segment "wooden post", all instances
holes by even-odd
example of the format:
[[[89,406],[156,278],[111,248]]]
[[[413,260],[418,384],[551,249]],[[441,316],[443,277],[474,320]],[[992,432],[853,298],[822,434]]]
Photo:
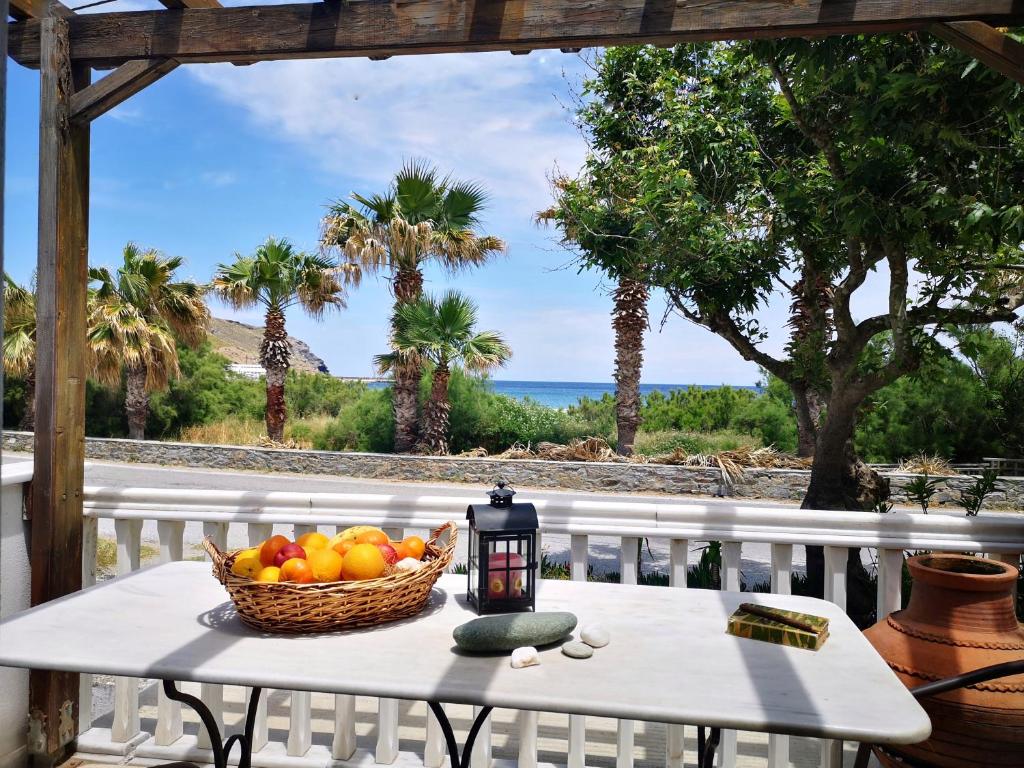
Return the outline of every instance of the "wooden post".
[[[34,605],[80,590],[83,534],[82,493],[84,474],[84,394],[86,371],[84,348],[86,320],[89,160],[89,124],[73,124],[69,116],[73,92],[89,85],[90,69],[71,65],[67,21],[50,10],[41,21],[39,218],[37,286],[37,330],[35,464],[32,496],[31,597]],[[79,675],[33,670],[30,685],[30,750],[37,764],[48,765],[67,756],[77,736]]]

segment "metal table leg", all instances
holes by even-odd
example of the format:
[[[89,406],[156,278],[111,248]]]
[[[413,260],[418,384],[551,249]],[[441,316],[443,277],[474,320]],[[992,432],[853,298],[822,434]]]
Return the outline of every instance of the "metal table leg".
[[[707,729],[703,726],[698,726],[698,747],[697,752],[698,768],[713,768],[715,755],[721,736],[721,729],[714,727]],[[710,731],[710,736],[705,735],[707,730],[711,730]]]
[[[223,741],[216,719],[202,700],[194,696],[178,691],[173,680],[163,680],[163,689],[166,696],[170,699],[187,705],[197,713],[209,734],[213,753],[215,768],[227,768],[227,761],[234,746],[238,743],[240,750],[238,768],[250,768],[254,727],[262,688],[252,688],[247,708],[244,730],[242,734],[234,734]]]
[[[446,743],[452,768],[469,768],[473,746],[481,728],[492,711],[492,707],[483,707],[474,721],[468,734],[466,742],[462,749],[461,754],[450,722],[441,704],[435,701],[429,701],[428,705],[440,724]]]

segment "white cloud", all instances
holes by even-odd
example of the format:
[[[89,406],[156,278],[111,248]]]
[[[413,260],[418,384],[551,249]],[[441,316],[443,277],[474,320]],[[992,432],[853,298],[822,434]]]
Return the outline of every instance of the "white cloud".
[[[236,183],[238,179],[235,172],[227,170],[222,170],[218,171],[208,171],[204,172],[200,175],[200,179],[209,186],[219,188],[229,186]]]
[[[356,59],[267,62],[249,67],[234,67],[229,64],[187,68],[197,80],[216,91],[222,99],[246,109],[259,128],[302,146],[329,174],[354,178],[372,190],[381,187],[405,158],[423,157],[454,173],[484,182],[498,203],[493,210],[520,217],[531,215],[548,196],[546,175],[555,163],[567,168],[579,167],[585,147],[553,93],[565,90],[561,71],[581,67],[579,60],[572,56],[513,57],[506,53],[398,57],[380,62]]]

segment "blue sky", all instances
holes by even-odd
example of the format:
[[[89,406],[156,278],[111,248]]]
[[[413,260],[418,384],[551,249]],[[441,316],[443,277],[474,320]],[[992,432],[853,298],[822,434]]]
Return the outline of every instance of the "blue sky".
[[[509,256],[481,269],[452,278],[428,269],[426,289],[437,292],[456,286],[481,304],[482,326],[502,331],[513,346],[514,358],[496,379],[610,381],[614,354],[606,284],[594,273],[579,274],[551,230],[535,226],[531,217],[550,203],[547,177],[555,167],[570,173],[579,167],[585,148],[565,109],[586,68],[578,56],[539,51],[523,57],[502,53],[394,58],[380,63],[359,59],[183,66],[93,124],[90,263],[113,265],[127,240],[187,258],[186,274],[203,282],[236,251],[249,252],[268,235],[285,236],[303,248],[315,249],[324,203],[351,193],[380,191],[405,158],[424,158],[457,175],[482,182],[492,195],[484,229],[508,241]],[[12,63],[9,72],[6,238],[6,269],[22,282],[29,279],[35,262],[38,74]],[[643,380],[649,383],[754,384],[758,371],[713,335],[674,316],[659,329],[664,301],[655,296]],[[288,317],[289,332],[307,341],[336,375],[370,374],[372,356],[384,350],[390,298],[385,284],[371,278],[349,296],[349,308],[317,323],[294,311]],[[213,314],[261,324],[261,317],[212,304]],[[785,301],[779,301],[763,315],[770,327],[781,328]]]

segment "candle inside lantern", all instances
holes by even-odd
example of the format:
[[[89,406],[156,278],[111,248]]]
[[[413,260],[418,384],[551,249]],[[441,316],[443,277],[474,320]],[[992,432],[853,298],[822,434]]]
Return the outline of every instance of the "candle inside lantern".
[[[526,561],[524,557],[517,553],[490,553],[488,575],[489,579],[488,594],[489,598],[517,598],[522,597]],[[509,579],[506,584],[506,575]],[[509,570],[505,571],[507,565]]]

